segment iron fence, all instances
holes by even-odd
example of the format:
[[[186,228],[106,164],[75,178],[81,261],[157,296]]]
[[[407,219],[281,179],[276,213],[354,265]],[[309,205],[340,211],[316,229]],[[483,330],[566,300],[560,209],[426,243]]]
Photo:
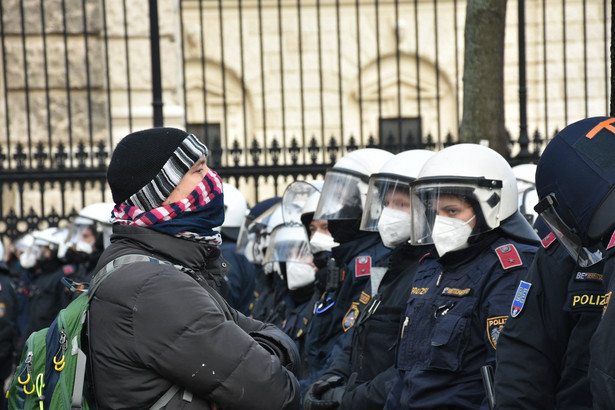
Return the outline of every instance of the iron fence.
[[[175,126],[191,130],[211,148],[211,167],[243,191],[251,205],[269,195],[279,195],[286,184],[294,179],[322,177],[332,163],[349,151],[365,147],[379,147],[395,153],[412,148],[438,149],[456,142],[462,114],[464,0],[182,0],[174,3],[139,0],[3,0],[0,6],[0,38],[2,51],[0,116],[0,234],[11,239],[29,230],[62,224],[86,204],[111,199],[105,181],[106,167],[113,145],[130,131],[155,125]],[[505,53],[505,104],[511,163],[535,161],[548,138],[574,119],[609,113],[610,2],[603,0],[524,0],[508,2]],[[528,41],[517,42],[520,21]],[[525,23],[515,11],[525,4]]]

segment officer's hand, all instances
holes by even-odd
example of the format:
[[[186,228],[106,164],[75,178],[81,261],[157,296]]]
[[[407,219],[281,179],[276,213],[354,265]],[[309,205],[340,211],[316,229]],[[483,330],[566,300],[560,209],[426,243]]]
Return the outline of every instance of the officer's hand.
[[[325,380],[320,380],[314,383],[309,389],[304,399],[303,408],[305,410],[333,410],[338,409],[345,390],[344,386],[340,386],[344,381],[338,376],[332,376]]]

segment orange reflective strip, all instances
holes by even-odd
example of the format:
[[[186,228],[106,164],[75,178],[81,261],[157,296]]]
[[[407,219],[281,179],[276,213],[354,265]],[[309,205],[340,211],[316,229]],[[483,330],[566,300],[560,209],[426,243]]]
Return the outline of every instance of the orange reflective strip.
[[[609,118],[609,119],[601,122],[586,134],[586,138],[591,139],[601,130],[605,128],[609,130],[611,133],[615,134],[615,127],[611,125],[614,121],[615,123],[615,118]]]

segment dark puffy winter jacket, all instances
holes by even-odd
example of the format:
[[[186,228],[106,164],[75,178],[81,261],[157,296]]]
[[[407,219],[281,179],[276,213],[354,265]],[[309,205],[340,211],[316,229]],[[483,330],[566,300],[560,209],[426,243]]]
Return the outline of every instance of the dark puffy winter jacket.
[[[182,271],[170,265],[151,262],[137,262],[121,266],[100,284],[90,308],[90,336],[93,383],[97,405],[103,409],[145,409],[150,407],[173,385],[179,386],[180,390],[167,405],[167,409],[212,408],[229,409],[299,409],[299,393],[295,376],[283,366],[279,359],[257,343],[249,333],[266,331],[272,327],[246,317],[231,308],[211,286],[198,276],[206,274],[205,264],[220,253],[217,248],[159,233],[145,228],[114,226],[113,242],[101,257],[97,269],[124,254],[142,254],[183,266],[194,272]]]

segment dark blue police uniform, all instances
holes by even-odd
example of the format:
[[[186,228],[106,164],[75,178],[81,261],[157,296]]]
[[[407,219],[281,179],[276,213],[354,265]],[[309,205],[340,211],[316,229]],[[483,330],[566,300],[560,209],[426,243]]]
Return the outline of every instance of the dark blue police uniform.
[[[412,286],[413,278],[419,264],[436,254],[434,248],[412,246],[407,243],[394,248],[391,254],[390,266],[373,297],[370,282],[360,297],[359,312],[350,340],[333,360],[332,364],[319,379],[325,380],[332,376],[339,376],[344,380],[343,393],[339,409],[349,409],[376,410],[383,407],[396,375],[395,364],[395,346],[397,342],[397,333]]]
[[[515,317],[510,318],[499,339],[495,377],[496,405],[498,409],[543,409],[550,408],[573,409],[593,409],[588,376],[589,358],[589,342],[600,320],[605,301],[603,287],[602,262],[584,269],[579,267],[552,233],[544,236],[542,247],[538,251],[525,281],[531,285],[522,311]]]
[[[326,294],[314,305],[314,313],[306,337],[306,362],[308,370],[301,382],[304,391],[315,381],[329,365],[334,357],[341,351],[347,339],[348,332],[354,324],[352,316],[354,312],[353,303],[359,305],[361,293],[369,281],[372,269],[380,267],[387,269],[390,250],[382,244],[379,234],[370,232],[363,234],[355,240],[343,243],[332,249],[332,256],[343,271],[343,280],[336,292]]]
[[[385,409],[444,408],[474,409],[487,406],[481,375],[481,366],[494,363],[497,339],[511,311],[511,305],[520,280],[524,278],[536,250],[534,246],[522,244],[502,236],[501,231],[497,229],[482,235],[481,239],[468,248],[446,254],[438,259],[426,260],[417,270],[401,327],[396,363],[398,370],[397,380],[387,399]]]

